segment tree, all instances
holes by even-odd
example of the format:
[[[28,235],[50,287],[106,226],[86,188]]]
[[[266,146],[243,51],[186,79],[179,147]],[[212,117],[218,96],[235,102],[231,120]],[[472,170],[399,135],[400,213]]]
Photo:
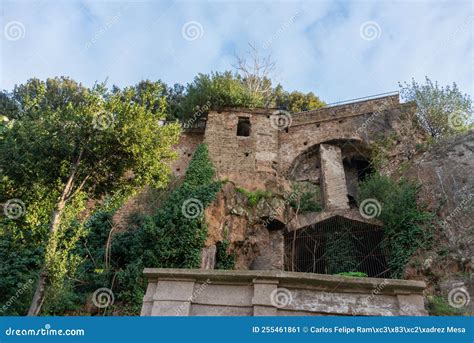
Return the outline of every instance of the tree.
[[[178,142],[179,125],[158,126],[158,120],[164,119],[166,103],[161,84],[144,83],[123,89],[116,88],[110,93],[102,83],[88,89],[67,77],[43,80],[33,79],[15,88],[11,97],[18,105],[17,111],[12,115],[2,138],[3,147],[0,152],[3,176],[2,184],[2,204],[10,197],[25,199],[28,211],[34,212],[35,208],[48,209],[49,217],[44,262],[28,314],[39,315],[45,296],[46,288],[61,274],[68,271],[64,263],[67,259],[65,237],[69,235],[79,235],[79,228],[66,236],[65,230],[73,223],[87,198],[99,199],[106,194],[130,194],[136,189],[148,184],[160,188],[166,183],[169,172],[167,162],[176,156],[171,147]],[[15,218],[7,218],[1,226],[16,225]],[[45,226],[45,213],[37,219],[39,226]],[[33,206],[34,201],[47,201],[41,206]]]
[[[182,119],[182,103],[184,99],[185,93],[185,87],[182,85],[177,83],[172,87],[168,87],[167,90],[168,115],[167,118],[169,120]]]
[[[298,91],[294,91],[290,93],[284,90],[282,86],[279,85],[273,90],[274,106],[287,111],[294,113],[312,110],[326,106],[325,102],[321,101],[312,91],[306,94]]]
[[[241,77],[243,83],[247,89],[255,98],[262,99],[263,103],[268,106],[271,100],[272,90],[271,74],[275,68],[275,62],[272,60],[271,55],[263,56],[258,51],[253,45],[249,43],[250,50],[246,52],[246,55],[235,55],[236,62],[233,65],[236,71]]]
[[[205,116],[209,110],[228,106],[243,107],[262,106],[263,102],[262,98],[256,96],[245,86],[241,77],[237,74],[227,71],[222,73],[216,72],[209,74],[200,74],[194,78],[193,82],[187,85],[186,90],[186,94],[183,99],[181,107],[183,119],[195,117],[196,114]]]
[[[427,76],[424,84],[419,84],[414,79],[409,83],[399,84],[400,88],[400,94],[403,100],[408,101],[415,101],[417,105],[417,110],[416,114],[420,124],[433,138],[438,138],[452,135],[456,133],[464,131],[471,125],[472,119],[472,105],[470,97],[466,94],[462,94],[455,83],[450,86],[440,87],[437,82],[433,83]]]

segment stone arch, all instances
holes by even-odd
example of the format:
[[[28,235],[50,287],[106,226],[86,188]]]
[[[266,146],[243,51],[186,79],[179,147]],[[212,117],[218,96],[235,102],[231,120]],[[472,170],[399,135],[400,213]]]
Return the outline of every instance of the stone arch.
[[[292,160],[288,169],[287,174],[288,179],[295,181],[303,181],[304,177],[302,174],[307,169],[308,169],[312,162],[316,162],[316,167],[320,163],[318,155],[319,155],[319,146],[322,144],[329,144],[341,147],[343,156],[343,161],[345,160],[351,162],[354,158],[368,160],[370,157],[370,148],[364,141],[357,139],[349,139],[339,138],[328,140],[318,142],[308,147],[295,157]],[[307,181],[313,181],[309,180],[304,180]]]
[[[340,148],[342,157],[342,162],[347,189],[347,200],[350,207],[356,207],[356,200],[358,196],[358,188],[359,182],[373,172],[370,161],[371,150],[367,144],[360,140],[333,139],[320,142],[309,147],[293,159],[287,174],[288,179],[295,182],[309,182],[321,187],[321,171],[320,148],[321,144],[336,146]]]

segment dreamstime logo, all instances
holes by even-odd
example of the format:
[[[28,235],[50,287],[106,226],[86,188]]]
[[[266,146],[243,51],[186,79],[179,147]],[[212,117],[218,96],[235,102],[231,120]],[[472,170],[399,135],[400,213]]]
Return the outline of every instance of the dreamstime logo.
[[[202,115],[210,110],[211,105],[210,101],[207,101],[205,105],[201,106],[197,106],[192,118],[191,118],[186,122],[182,126],[186,129],[192,128],[195,123]],[[198,124],[201,125],[205,125],[205,121]]]
[[[287,111],[283,111],[279,110],[272,113],[270,117],[270,125],[275,129],[280,131],[290,127],[292,122],[292,118],[291,114]]]
[[[470,301],[470,297],[467,291],[464,287],[459,287],[451,290],[448,294],[448,302],[452,307],[456,308],[460,308],[465,306],[469,304]]]
[[[355,130],[354,131],[353,135],[359,134],[362,132],[366,131],[369,126],[373,124],[382,113],[389,107],[387,103],[385,101],[379,106],[378,106],[376,110],[370,115],[368,117],[361,126],[360,126]]]
[[[4,30],[4,34],[7,40],[12,41],[16,41],[24,38],[26,34],[25,26],[21,22],[17,21],[10,21],[5,25]]]
[[[470,114],[466,111],[456,110],[448,115],[448,124],[452,129],[457,130],[464,128],[468,122],[470,118]]]
[[[274,290],[273,290],[270,295],[270,300],[272,305],[278,308],[282,308],[288,306],[292,301],[293,300],[291,292],[288,289],[284,288],[278,288]]]
[[[363,23],[362,23],[360,27],[360,35],[362,39],[369,41],[380,38],[381,34],[381,29],[378,23],[374,21],[367,21]]]
[[[202,38],[204,34],[204,30],[202,24],[196,21],[190,21],[185,23],[182,27],[182,36],[185,40],[189,41],[193,41]]]
[[[362,217],[366,218],[367,219],[371,219],[376,217],[380,215],[382,206],[381,205],[379,201],[373,198],[370,198],[363,200],[359,207],[359,211]]]
[[[441,222],[442,227],[446,228],[449,222],[462,213],[463,210],[468,206],[469,206],[474,197],[474,193],[470,193],[450,214]]]
[[[194,219],[201,215],[203,212],[203,205],[201,201],[197,199],[193,198],[192,198],[185,200],[182,206],[182,212],[185,217],[189,219]]]
[[[189,302],[193,302],[195,298],[205,291],[205,289],[209,286],[210,282],[210,279],[207,279],[205,282],[200,285],[200,287],[193,291],[193,294],[186,300]],[[177,308],[175,313],[176,313],[177,316],[181,315],[186,308],[188,304],[184,303],[182,305]]]
[[[19,287],[14,295],[0,308],[0,312],[4,312],[14,304],[21,295],[25,292],[32,286],[34,282],[33,279],[29,279],[25,284],[19,284]]]
[[[104,26],[100,28],[100,29],[92,38],[92,39],[85,44],[85,50],[86,50],[92,47],[111,27],[119,21],[122,15],[121,12],[119,12],[113,16],[110,20],[108,20]]]
[[[105,308],[112,305],[114,302],[114,295],[111,289],[107,288],[103,287],[105,288],[100,288],[96,290],[93,294],[92,299],[94,305],[99,308]]]
[[[109,112],[103,111],[101,111],[94,116],[93,123],[93,127],[96,129],[101,130],[105,130],[113,126],[115,119],[113,114]]]
[[[10,219],[17,219],[21,217],[25,212],[25,206],[24,202],[19,199],[14,198],[16,199],[9,199],[4,205],[4,215]]]
[[[300,13],[298,10],[293,16],[289,18],[289,20],[282,25],[271,38],[264,43],[263,46],[264,49],[268,49],[272,44],[272,43],[280,37],[295,21],[298,15],[299,17]]]

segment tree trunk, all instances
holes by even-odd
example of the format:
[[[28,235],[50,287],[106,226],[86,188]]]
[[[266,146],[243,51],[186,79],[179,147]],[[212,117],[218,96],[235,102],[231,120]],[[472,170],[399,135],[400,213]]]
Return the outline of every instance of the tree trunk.
[[[39,278],[37,286],[27,316],[37,316],[39,313],[43,304],[45,295],[46,287],[48,280],[48,271],[46,265],[41,272]],[[65,205],[65,201],[62,195],[52,215],[50,225],[50,238],[52,238],[53,234],[60,225],[61,219],[61,215]]]
[[[61,221],[61,216],[67,201],[72,193],[76,172],[79,166],[82,156],[83,150],[81,150],[73,166],[67,181],[51,216],[49,238],[51,239],[56,230],[60,227]],[[39,276],[39,279],[27,316],[37,316],[40,312],[44,301],[46,288],[48,281],[48,267],[45,262],[45,265]],[[49,247],[49,241],[48,243],[48,249]]]
[[[35,291],[32,302],[27,315],[30,316],[37,316],[39,313],[41,309],[44,299],[45,290],[47,281],[47,273],[45,272],[41,272],[40,275],[36,290]]]

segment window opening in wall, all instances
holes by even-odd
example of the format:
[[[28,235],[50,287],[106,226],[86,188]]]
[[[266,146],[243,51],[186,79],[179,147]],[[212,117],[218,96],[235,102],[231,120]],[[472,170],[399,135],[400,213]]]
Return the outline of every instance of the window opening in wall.
[[[247,137],[250,136],[250,132],[251,128],[250,119],[247,117],[239,117],[238,119],[237,132],[237,136]]]

